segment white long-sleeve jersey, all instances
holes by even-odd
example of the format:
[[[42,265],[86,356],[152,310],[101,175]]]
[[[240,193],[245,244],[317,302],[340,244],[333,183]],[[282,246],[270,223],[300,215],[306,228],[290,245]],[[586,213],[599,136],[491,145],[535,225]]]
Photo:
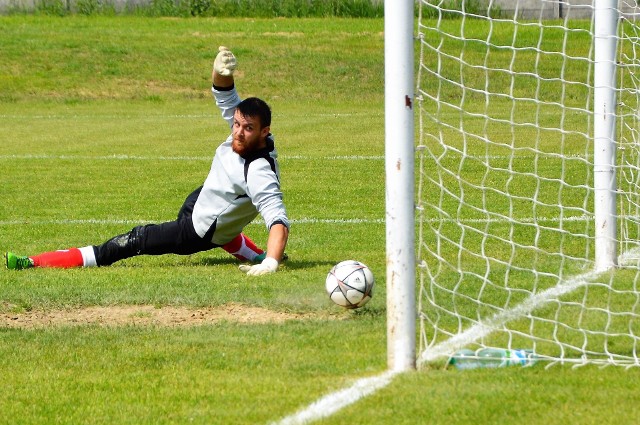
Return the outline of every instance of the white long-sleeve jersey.
[[[194,227],[199,236],[203,237],[214,225],[212,243],[223,246],[241,233],[244,227],[260,214],[268,229],[277,222],[289,227],[289,223],[280,186],[280,175],[273,135],[267,136],[267,147],[249,158],[243,158],[232,150],[232,134],[216,150],[209,174],[195,204],[192,217]],[[223,92],[212,87],[212,92],[223,117],[232,129],[235,108],[241,100],[235,88]]]

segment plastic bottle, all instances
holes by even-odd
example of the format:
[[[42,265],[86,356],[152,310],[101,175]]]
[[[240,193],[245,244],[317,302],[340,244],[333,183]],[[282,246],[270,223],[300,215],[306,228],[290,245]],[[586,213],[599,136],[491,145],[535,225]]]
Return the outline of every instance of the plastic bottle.
[[[460,370],[483,368],[494,368],[518,365],[523,367],[532,365],[537,362],[537,358],[535,354],[532,350],[513,350],[497,348],[486,348],[475,351],[467,349],[460,350],[453,354],[448,363]]]
[[[455,352],[450,358],[448,363],[453,366],[458,370],[475,369],[481,367],[479,360],[476,356],[475,351],[468,349],[462,349]]]

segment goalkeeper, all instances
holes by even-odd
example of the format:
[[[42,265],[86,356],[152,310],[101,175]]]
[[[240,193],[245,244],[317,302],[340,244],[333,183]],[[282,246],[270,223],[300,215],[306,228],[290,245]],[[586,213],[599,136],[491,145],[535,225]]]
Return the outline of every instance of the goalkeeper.
[[[280,187],[279,170],[273,136],[270,132],[271,118],[270,108],[263,100],[254,97],[241,100],[235,88],[233,74],[238,62],[231,51],[221,46],[214,62],[212,77],[213,82],[212,93],[223,117],[231,126],[231,134],[216,150],[209,174],[203,185],[187,197],[175,221],[137,226],[127,233],[116,236],[100,245],[49,252],[33,256],[18,256],[10,252],[5,254],[7,268],[16,270],[33,267],[57,267],[106,266],[120,260],[139,255],[179,254],[184,255],[221,247],[242,261],[246,260],[256,264],[242,264],[239,269],[249,275],[260,275],[275,272],[283,258],[289,232],[289,224]],[[241,232],[259,213],[264,220],[269,231],[266,254]]]

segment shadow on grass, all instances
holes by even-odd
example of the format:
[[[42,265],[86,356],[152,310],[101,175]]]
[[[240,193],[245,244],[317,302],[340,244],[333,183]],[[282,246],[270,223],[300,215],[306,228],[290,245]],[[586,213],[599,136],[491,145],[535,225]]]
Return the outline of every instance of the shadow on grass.
[[[281,264],[286,265],[287,269],[292,270],[309,269],[317,267],[326,267],[327,271],[340,261],[335,261],[327,260],[319,261],[297,260],[289,258]],[[228,258],[210,257],[208,258],[203,258],[195,260],[191,263],[194,265],[210,266],[229,265],[239,265],[243,263],[233,258]]]

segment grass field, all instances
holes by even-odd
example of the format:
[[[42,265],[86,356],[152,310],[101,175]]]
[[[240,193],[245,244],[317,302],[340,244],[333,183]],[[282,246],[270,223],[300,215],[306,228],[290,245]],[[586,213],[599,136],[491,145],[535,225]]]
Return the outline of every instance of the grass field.
[[[57,18],[18,16],[0,18],[0,183],[0,249],[26,254],[99,243],[140,223],[172,220],[186,195],[204,180],[215,148],[228,134],[209,93],[211,65],[218,44],[230,46],[238,56],[240,67],[236,82],[242,96],[260,95],[272,105],[285,197],[293,227],[287,252],[291,258],[277,274],[251,280],[237,271],[237,263],[225,253],[215,251],[189,256],[136,257],[101,269],[0,271],[0,424],[79,424],[259,424],[275,422],[360,378],[381,374],[386,368],[384,210],[383,20],[311,19],[237,19]],[[640,417],[637,369],[544,367],[456,372],[433,365],[419,372],[401,375],[383,389],[318,424],[483,424],[496,423],[593,424],[636,423]],[[324,292],[324,277],[333,263],[354,258],[369,264],[377,278],[375,298],[360,311],[344,311],[330,302]],[[174,307],[192,312],[233,307],[258,312],[253,320],[213,320],[204,324],[153,324],[147,305],[158,311]],[[73,319],[75,314],[95,306],[130,312],[123,325]],[[72,318],[62,325],[12,326],[26,315],[49,317],[54,313]],[[246,230],[261,245],[267,233],[258,222]],[[268,320],[275,313],[290,320]]]

